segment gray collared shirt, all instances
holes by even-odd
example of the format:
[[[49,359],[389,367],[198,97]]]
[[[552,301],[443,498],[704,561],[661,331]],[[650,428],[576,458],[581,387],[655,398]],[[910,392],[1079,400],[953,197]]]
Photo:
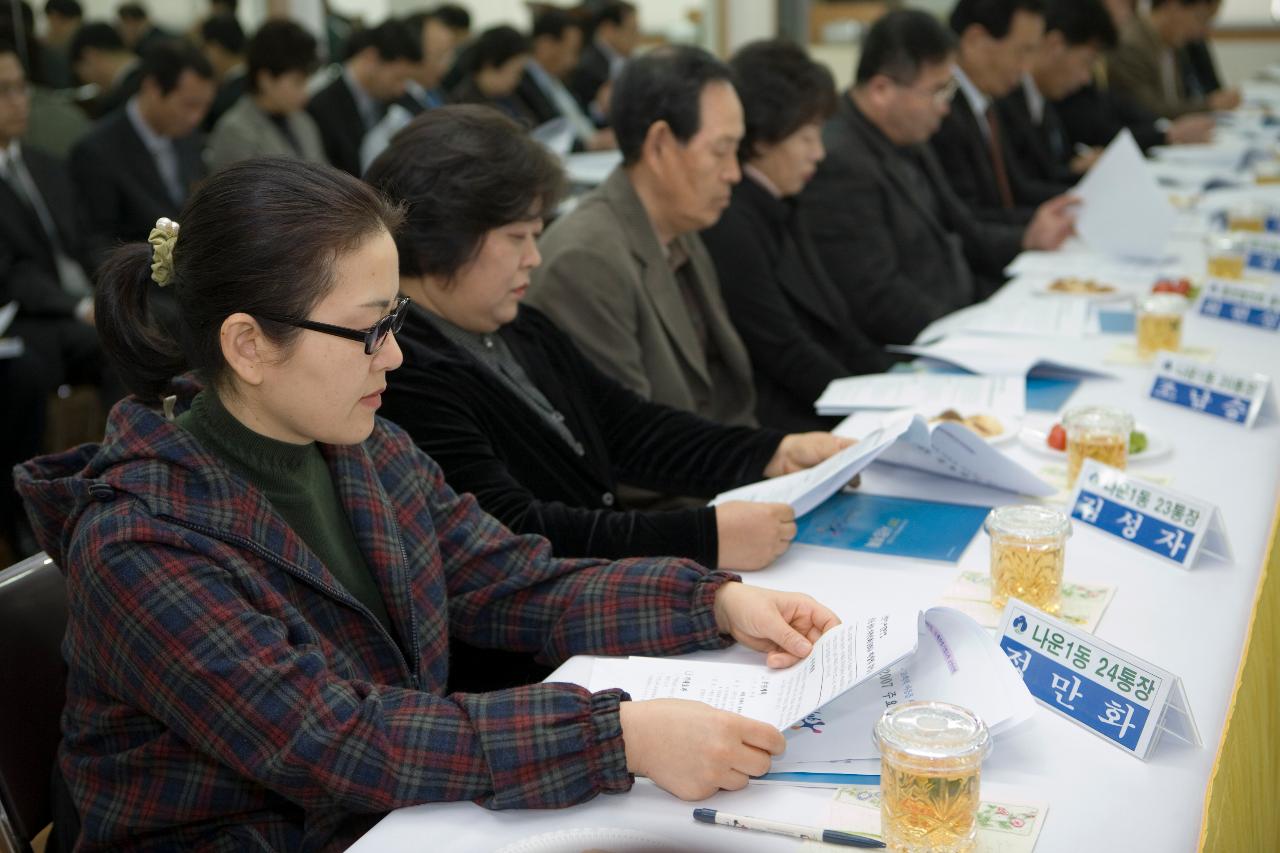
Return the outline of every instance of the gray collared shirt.
[[[463,329],[440,316],[424,309],[426,315],[443,335],[491,371],[511,390],[532,409],[580,456],[585,455],[585,449],[568,428],[564,417],[536,386],[516,359],[505,341],[496,334],[479,334]]]

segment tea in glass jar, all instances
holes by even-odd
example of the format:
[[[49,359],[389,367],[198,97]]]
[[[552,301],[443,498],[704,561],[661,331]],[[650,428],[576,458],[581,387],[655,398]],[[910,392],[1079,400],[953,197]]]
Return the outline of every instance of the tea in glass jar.
[[[881,836],[889,851],[900,853],[968,853],[976,849],[977,814],[980,803],[980,767],[992,744],[986,725],[971,711],[949,703],[914,701],[888,708],[875,726],[873,736],[881,754]]]
[[[1245,252],[1243,242],[1239,236],[1228,233],[1215,233],[1206,238],[1206,264],[1208,275],[1217,278],[1237,280],[1244,278],[1245,262]]]
[[[1136,344],[1139,357],[1147,361],[1161,350],[1175,352],[1180,348],[1183,317],[1187,307],[1187,301],[1182,295],[1167,293],[1156,293],[1139,300],[1136,312]]]
[[[1010,597],[1017,598],[1054,616],[1060,612],[1066,539],[1071,535],[1070,519],[1059,510],[1037,505],[1015,505],[993,509],[984,524],[990,538],[990,557],[992,592],[991,604],[998,609],[1004,609]]]
[[[1127,413],[1114,407],[1090,406],[1070,410],[1064,415],[1063,424],[1067,437],[1067,448],[1068,488],[1074,487],[1084,460],[1090,458],[1123,471],[1126,467],[1130,434],[1133,428],[1133,418]]]

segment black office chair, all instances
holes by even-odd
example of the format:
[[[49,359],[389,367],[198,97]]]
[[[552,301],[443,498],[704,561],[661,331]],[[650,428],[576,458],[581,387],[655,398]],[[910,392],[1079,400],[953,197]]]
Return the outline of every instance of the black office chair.
[[[66,583],[57,566],[43,552],[0,572],[0,848],[6,842],[19,853],[31,853],[30,841],[53,819],[50,781],[60,739],[60,718],[65,699],[66,668],[59,652],[67,621]]]

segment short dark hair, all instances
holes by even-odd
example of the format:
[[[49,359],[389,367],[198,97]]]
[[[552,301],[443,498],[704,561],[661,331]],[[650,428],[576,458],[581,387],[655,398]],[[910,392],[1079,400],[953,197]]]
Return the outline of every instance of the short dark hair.
[[[13,53],[18,59],[28,81],[34,83],[43,83],[42,74],[44,66],[40,40],[35,37],[34,20],[34,11],[25,0],[0,0],[0,53]],[[15,22],[12,15],[12,5],[18,8],[19,21]]]
[[[362,30],[352,35],[348,43],[348,58],[353,56],[371,47],[375,49],[381,61],[388,62],[403,60],[416,63],[422,61],[421,33],[412,31],[401,19],[388,19],[375,27]]]
[[[729,63],[744,111],[745,133],[739,148],[739,159],[745,162],[758,154],[758,145],[781,142],[806,124],[823,121],[835,112],[837,101],[834,78],[826,67],[812,60],[802,48],[784,39],[755,41],[739,49]]]
[[[591,18],[591,29],[593,33],[602,24],[606,22],[620,27],[627,18],[636,14],[636,8],[633,3],[622,0],[612,0],[612,2],[605,2],[598,7]]]
[[[206,80],[213,80],[214,72],[208,60],[193,46],[184,40],[176,38],[159,40],[145,49],[142,55],[140,67],[140,80],[153,79],[163,95],[167,95],[175,89],[183,73],[189,71]]]
[[[225,7],[226,13],[235,14],[238,10],[238,0],[211,0],[210,5],[215,7],[215,5]]]
[[[701,95],[706,86],[715,82],[733,83],[730,68],[701,48],[689,46],[666,46],[629,60],[614,84],[609,117],[625,164],[630,166],[639,160],[649,128],[658,121],[665,121],[681,144],[688,142],[701,128]]]
[[[231,54],[241,54],[245,51],[246,37],[243,29],[238,21],[232,14],[219,14],[211,17],[204,21],[201,27],[201,37],[205,42],[216,44]]]
[[[210,177],[191,197],[180,216],[181,232],[173,247],[173,278],[163,290],[151,280],[151,249],[145,242],[130,243],[118,248],[101,270],[95,304],[96,325],[104,347],[128,388],[150,403],[166,395],[173,377],[193,368],[204,382],[216,388],[226,369],[219,340],[221,323],[233,313],[244,312],[257,317],[269,339],[285,346],[291,343],[302,330],[267,318],[305,318],[332,288],[334,262],[380,231],[395,232],[402,213],[361,181],[332,167],[286,158],[262,158],[236,163]]]
[[[566,180],[558,159],[513,121],[487,105],[452,105],[425,112],[400,131],[367,171],[364,179],[406,210],[404,226],[395,234],[402,276],[432,275],[450,283],[476,256],[488,231],[535,216],[547,217],[557,204]]]
[[[547,9],[540,13],[534,18],[531,34],[532,39],[547,36],[559,41],[564,38],[565,31],[569,29],[584,29],[582,21],[575,15],[563,9]]]
[[[439,20],[447,27],[452,30],[460,30],[469,31],[472,23],[471,16],[467,9],[457,4],[446,3],[438,5],[431,13],[432,16]]]
[[[531,44],[529,39],[513,27],[505,25],[499,25],[483,31],[471,44],[466,53],[466,70],[472,73],[481,69],[499,67],[517,56],[529,54],[531,50]]]
[[[854,82],[859,86],[882,74],[902,84],[911,84],[916,80],[922,66],[945,62],[955,52],[955,37],[930,13],[912,9],[900,9],[889,12],[874,23],[864,38],[861,54]]]
[[[1196,6],[1201,5],[1217,5],[1221,0],[1151,0],[1151,7],[1154,8],[1166,5]]]
[[[1009,34],[1015,14],[1020,11],[1026,12],[1039,16],[1044,16],[1044,0],[957,0],[949,19],[951,29],[958,37],[970,26],[975,24],[981,27],[994,39],[1003,39]]]
[[[1118,33],[1111,15],[1100,0],[1047,0],[1045,16],[1047,32],[1059,32],[1067,44],[1073,46],[1092,45],[1104,50],[1115,47],[1118,43]]]
[[[69,58],[73,63],[78,61],[82,58],[85,51],[89,49],[116,53],[128,51],[118,31],[111,25],[105,22],[89,22],[80,26],[72,37],[68,52]]]
[[[123,3],[117,7],[117,16],[123,20],[140,21],[148,18],[148,13],[145,7],[141,3],[133,2]]]
[[[294,21],[286,19],[273,19],[264,23],[249,41],[246,52],[247,74],[246,82],[248,90],[253,93],[257,93],[259,72],[266,72],[272,77],[279,77],[289,72],[297,71],[310,76],[318,64],[317,41],[309,32]]]
[[[83,18],[83,9],[80,3],[75,0],[48,0],[45,4],[44,9],[46,16],[53,15],[57,15],[67,18]]]

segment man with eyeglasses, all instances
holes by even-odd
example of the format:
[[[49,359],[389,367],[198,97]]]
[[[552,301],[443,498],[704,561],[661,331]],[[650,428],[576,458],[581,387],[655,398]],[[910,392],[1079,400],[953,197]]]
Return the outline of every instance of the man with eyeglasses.
[[[823,131],[827,156],[801,197],[820,257],[864,330],[880,344],[910,343],[932,320],[988,297],[1002,284],[1002,269],[1023,249],[1055,250],[1070,233],[1074,223],[1063,202],[1043,206],[1027,226],[979,221],[968,206],[956,196],[934,154],[926,144],[948,112],[956,87],[954,76],[954,39],[931,14],[913,10],[898,10],[878,20],[865,40],[854,84]]]

